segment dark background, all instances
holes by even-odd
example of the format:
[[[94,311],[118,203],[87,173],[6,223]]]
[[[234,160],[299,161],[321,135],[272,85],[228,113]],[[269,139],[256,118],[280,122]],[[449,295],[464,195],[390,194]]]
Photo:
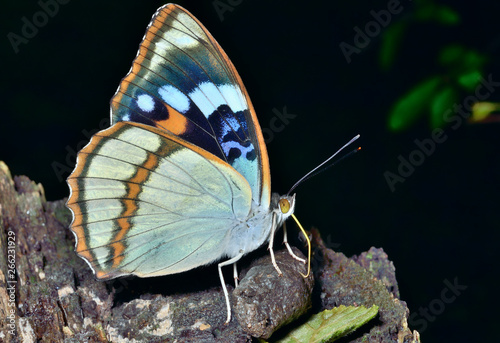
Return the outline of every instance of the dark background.
[[[498,228],[499,124],[464,124],[455,129],[444,127],[447,138],[392,192],[384,177],[386,171],[397,173],[400,155],[406,158],[417,148],[413,140],[431,138],[431,129],[426,116],[403,132],[396,133],[388,130],[388,113],[393,103],[414,85],[436,69],[436,52],[443,44],[460,43],[486,54],[490,59],[483,72],[500,81],[499,58],[500,32],[498,25],[499,3],[490,1],[462,2],[442,1],[460,14],[461,24],[450,27],[430,23],[416,26],[407,31],[397,59],[389,71],[382,71],[377,61],[382,35],[375,37],[348,64],[339,47],[340,42],[353,43],[355,26],[362,27],[373,19],[369,11],[387,9],[388,1],[313,1],[276,1],[224,0],[232,9],[219,16],[212,1],[179,1],[207,27],[232,59],[247,87],[263,128],[268,128],[275,109],[297,115],[268,144],[274,192],[285,193],[296,180],[323,160],[358,132],[362,151],[297,188],[296,214],[305,227],[317,226],[327,242],[349,256],[368,250],[371,246],[383,247],[395,265],[402,299],[407,302],[413,316],[408,325],[420,332],[423,342],[464,342],[493,340],[496,308]],[[39,3],[22,1],[4,5],[0,15],[2,78],[0,85],[0,159],[5,161],[15,175],[24,174],[45,186],[47,200],[57,200],[69,195],[65,179],[73,167],[76,151],[88,142],[89,133],[104,128],[109,114],[109,101],[130,66],[151,16],[163,1],[80,1],[74,0],[60,5],[55,14],[16,53],[6,37],[9,32],[21,34],[23,16],[31,20],[41,8]],[[402,11],[393,20],[413,14],[414,2],[401,0]],[[446,280],[464,286],[453,299]],[[493,92],[488,101],[500,101],[500,92]]]

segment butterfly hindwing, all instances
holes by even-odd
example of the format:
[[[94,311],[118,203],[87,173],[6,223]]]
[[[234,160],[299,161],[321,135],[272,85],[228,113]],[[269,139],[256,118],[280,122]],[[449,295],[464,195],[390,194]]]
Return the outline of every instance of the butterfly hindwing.
[[[79,154],[76,168],[67,180],[72,190],[67,206],[75,213],[72,228],[77,240],[77,251],[91,266],[97,277],[104,279],[130,274],[149,276],[177,273],[206,264],[225,256],[224,246],[229,238],[231,230],[238,222],[237,218],[246,218],[251,208],[251,190],[247,181],[227,163],[211,154],[165,131],[142,124],[123,122],[97,133]]]
[[[147,124],[170,132],[218,157],[235,168],[250,184],[254,201],[268,207],[270,200],[270,176],[268,158],[262,134],[252,105],[241,79],[233,65],[223,50],[201,23],[183,8],[169,3],[158,10],[149,25],[131,69],[120,85],[111,102],[111,110],[112,122],[129,121]]]

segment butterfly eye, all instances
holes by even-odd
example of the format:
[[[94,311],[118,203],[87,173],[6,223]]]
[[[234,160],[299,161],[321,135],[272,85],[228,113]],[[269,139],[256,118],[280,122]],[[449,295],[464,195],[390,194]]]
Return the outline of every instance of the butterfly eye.
[[[290,202],[286,199],[280,199],[279,204],[281,211],[285,214],[289,212],[290,208]]]

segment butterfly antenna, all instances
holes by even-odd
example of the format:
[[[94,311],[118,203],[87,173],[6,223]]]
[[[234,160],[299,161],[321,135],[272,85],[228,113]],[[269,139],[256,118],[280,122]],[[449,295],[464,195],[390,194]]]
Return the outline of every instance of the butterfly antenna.
[[[287,195],[288,195],[299,185],[311,177],[321,172],[334,165],[336,163],[333,163],[330,165],[321,170],[320,169],[327,164],[344,149],[355,141],[361,136],[359,134],[354,137],[348,142],[344,145],[336,152],[323,162],[309,172],[296,182],[291,188],[288,192]],[[341,158],[338,162],[344,158],[351,155],[351,154],[355,153],[361,149],[359,146],[358,148],[357,148]]]

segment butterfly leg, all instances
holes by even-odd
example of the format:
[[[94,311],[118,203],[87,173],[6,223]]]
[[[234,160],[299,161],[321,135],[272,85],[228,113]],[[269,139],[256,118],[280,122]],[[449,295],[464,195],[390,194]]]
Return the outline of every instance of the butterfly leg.
[[[238,277],[237,266],[237,262],[234,262],[233,265],[233,275],[235,283],[235,288],[238,287],[238,279],[239,281]]]
[[[227,319],[225,323],[227,324],[230,322],[231,318],[231,308],[229,296],[221,268],[228,265],[232,264],[236,264],[236,263],[243,255],[243,253],[241,253],[234,257],[229,260],[222,262],[218,264],[219,275],[223,290],[225,297],[227,309]]]
[[[301,258],[294,254],[287,240],[287,233],[286,226],[286,222],[284,222],[283,225],[284,238],[283,242],[285,245],[290,255],[296,260],[301,262],[305,264],[306,262],[306,260],[302,258]]]
[[[269,249],[271,257],[272,263],[274,267],[280,276],[283,275],[275,260],[274,252],[273,249],[274,237],[276,229],[276,223],[275,218],[276,220],[276,214],[273,214],[273,222],[272,220],[273,225],[271,231],[268,249]]]

